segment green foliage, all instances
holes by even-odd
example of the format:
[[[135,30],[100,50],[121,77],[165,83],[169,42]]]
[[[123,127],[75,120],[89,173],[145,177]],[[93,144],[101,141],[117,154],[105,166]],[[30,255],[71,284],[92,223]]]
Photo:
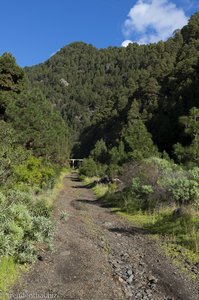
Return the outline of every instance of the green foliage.
[[[93,176],[101,177],[106,174],[105,173],[106,166],[99,164],[101,163],[97,163],[93,160],[94,159],[90,157],[88,158],[83,160],[83,161],[79,169],[80,175],[84,175],[90,177],[95,177]]]
[[[18,66],[11,54],[5,53],[0,59],[0,170],[0,256],[11,255],[16,260],[22,262],[30,261],[35,258],[36,250],[38,241],[44,243],[50,242],[52,234],[52,224],[49,218],[52,206],[46,198],[38,196],[42,189],[53,188],[59,167],[53,164],[65,162],[69,154],[69,145],[68,140],[69,134],[68,129],[57,110],[50,102],[46,100],[42,93],[39,89],[32,89],[22,69]]]
[[[187,176],[179,176],[181,177],[171,179],[170,181],[169,190],[171,192],[171,196],[175,203],[181,206],[181,205],[194,204],[199,205],[199,185],[197,181],[189,179]]]
[[[88,157],[95,146],[97,141],[104,140],[109,152],[112,148],[117,147],[125,130],[126,130],[125,149],[130,147],[132,158],[141,159],[146,156],[147,151],[154,153],[151,138],[160,151],[166,150],[171,156],[174,144],[189,145],[190,138],[184,135],[183,131],[178,121],[181,116],[186,115],[193,106],[198,107],[199,90],[198,85],[198,63],[199,53],[198,24],[199,16],[197,12],[190,20],[188,25],[181,30],[176,31],[172,38],[165,42],[160,42],[156,44],[145,45],[131,44],[126,48],[114,47],[99,50],[82,42],[72,44],[64,47],[46,62],[25,70],[32,84],[42,90],[48,100],[56,106],[73,133],[75,142],[74,156],[81,157]],[[129,124],[129,114],[132,114],[132,105],[134,105],[134,98],[139,104],[140,119],[136,119],[136,108],[134,114],[134,127]],[[141,144],[144,149],[136,150]]]
[[[146,211],[152,211],[168,205],[183,206],[192,205],[196,210],[199,203],[199,198],[198,167],[191,170],[185,170],[171,161],[159,158],[151,157],[153,158],[146,159],[138,163],[130,164],[124,169],[120,177],[125,187],[120,194],[119,206],[124,210],[129,212]],[[118,201],[118,197],[116,192],[115,199],[116,204]],[[114,203],[114,196],[113,201]]]
[[[6,114],[12,123],[18,135],[19,142],[24,145],[27,149],[31,149],[35,155],[44,157],[47,161],[62,162],[67,159],[69,152],[69,144],[68,139],[69,135],[67,127],[55,108],[53,108],[52,104],[46,100],[40,90],[30,90],[20,94],[13,102],[9,104],[6,110]]]
[[[21,263],[28,262],[34,259],[36,254],[36,243],[39,242],[46,243],[50,243],[52,239],[52,235],[53,227],[52,223],[49,218],[50,209],[45,202],[40,200],[40,202],[35,199],[35,196],[29,197],[31,196],[25,193],[19,192],[12,193],[10,192],[7,198],[7,206],[1,207],[0,216],[0,255],[2,256],[9,255],[13,257]]]
[[[1,139],[0,148],[0,175],[1,185],[4,184],[8,183],[8,179],[12,177],[13,173],[12,168],[14,164],[19,164],[23,162],[27,157],[30,154],[26,151],[20,146],[16,144],[17,140],[16,137],[16,133],[10,124],[7,123],[2,120],[0,122],[0,141]]]
[[[113,179],[120,175],[122,172],[122,167],[115,163],[115,164],[113,163],[109,165],[107,170],[106,172],[109,177],[109,178]]]
[[[126,154],[123,141],[120,141],[118,145],[119,146],[115,146],[110,149],[109,154],[110,158],[109,159],[111,164],[115,164],[116,166],[116,164],[120,165],[125,162],[125,161],[127,158],[127,154]]]
[[[150,185],[143,184],[139,178],[134,178],[132,182],[132,184],[126,191],[122,197],[123,199],[123,204],[122,208],[128,212],[135,212],[141,210],[141,211],[152,210],[155,208],[155,204],[151,196],[152,195],[154,191],[152,186]]]
[[[31,155],[32,156],[29,156],[27,160],[25,160],[23,164],[17,165],[17,166],[13,168],[13,171],[17,181],[28,184],[32,187],[38,186],[38,187],[42,188],[47,186],[52,187],[56,176],[56,174],[52,166],[44,164],[42,159],[41,158],[37,158]]]
[[[0,90],[19,92],[20,92],[23,87],[24,81],[24,72],[16,63],[16,61],[14,57],[9,53],[4,53],[0,58]]]
[[[3,293],[7,293],[11,285],[12,286],[14,284],[19,274],[19,267],[16,263],[12,257],[5,257],[0,259],[0,291]],[[3,300],[7,300],[6,297],[4,298],[1,299]]]
[[[68,218],[68,214],[67,211],[62,211],[60,216],[60,220],[66,220]]]
[[[150,157],[158,154],[157,150],[153,143],[151,136],[148,132],[146,127],[141,119],[141,115],[140,117],[138,102],[134,101],[129,112],[128,117],[128,121],[127,128],[124,133],[123,136],[126,148],[127,155],[130,159],[135,160],[141,160],[144,158]]]
[[[179,161],[185,163],[191,162],[195,164],[196,165],[198,165],[199,155],[199,110],[195,107],[193,107],[190,111],[188,116],[184,116],[180,118],[180,123],[184,125],[185,127],[185,132],[191,139],[192,140],[190,145],[184,147],[180,144],[179,143],[174,146],[176,156],[177,156]]]
[[[106,163],[107,161],[107,149],[106,144],[103,140],[102,138],[101,140],[97,141],[97,142],[94,148],[91,152],[91,156],[94,160],[102,163]]]
[[[199,219],[197,214],[193,214],[188,208],[182,216],[176,217],[173,213],[173,208],[164,208],[157,212],[156,211],[152,214],[144,213],[140,213],[128,214],[123,212],[119,212],[119,214],[126,218],[135,225],[139,226],[146,230],[150,234],[159,235],[166,238],[165,240],[167,247],[175,249],[175,256],[179,254],[179,250],[183,254],[186,260],[190,260],[194,259],[194,263],[198,261],[199,240],[198,227],[199,223]]]

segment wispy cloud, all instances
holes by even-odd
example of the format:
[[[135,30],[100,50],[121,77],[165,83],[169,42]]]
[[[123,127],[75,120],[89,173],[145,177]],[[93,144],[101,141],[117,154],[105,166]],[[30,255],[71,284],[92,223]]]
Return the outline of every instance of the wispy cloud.
[[[141,44],[153,43],[161,40],[165,40],[172,35],[172,34],[176,29],[180,29],[187,24],[188,18],[187,18],[183,9],[177,7],[175,4],[168,0],[138,0],[136,4],[132,7],[124,24],[123,32],[125,37],[129,39],[123,42],[124,47],[130,39],[128,38],[133,38],[133,40]]]
[[[54,52],[49,56],[51,57],[55,55],[55,54],[61,50],[60,48],[55,52]]]

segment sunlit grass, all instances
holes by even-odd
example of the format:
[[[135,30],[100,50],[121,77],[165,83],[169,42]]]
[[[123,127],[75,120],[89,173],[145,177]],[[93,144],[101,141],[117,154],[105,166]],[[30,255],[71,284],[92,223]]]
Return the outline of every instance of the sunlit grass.
[[[9,290],[10,286],[12,286],[18,278],[21,271],[26,269],[26,267],[24,265],[23,267],[16,263],[15,263],[13,258],[11,257],[3,257],[1,258],[0,259],[0,300],[8,300],[9,298],[7,297]]]
[[[84,184],[88,185],[96,181],[99,181],[100,178],[98,177],[88,177],[81,175],[80,178],[84,183]]]
[[[116,211],[117,214],[125,218],[129,221],[136,226],[141,227],[147,230],[150,234],[159,236],[165,238],[170,249],[173,247],[178,246],[183,248],[185,256],[186,256],[192,260],[199,260],[199,230],[198,232],[199,224],[199,218],[197,213],[191,214],[187,214],[187,216],[178,217],[174,217],[172,213],[174,210],[167,208],[160,211],[152,214],[142,213],[141,212],[133,214],[132,215],[125,212]]]
[[[53,188],[54,189],[50,189],[46,191],[45,191],[38,196],[38,198],[41,198],[48,204],[49,208],[52,208],[55,201],[60,192],[64,186],[64,179],[66,175],[70,173],[70,170],[68,168],[64,168],[61,172],[60,175],[57,180]]]
[[[103,197],[108,191],[109,189],[108,185],[102,184],[97,184],[97,185],[93,187],[93,190],[96,196],[99,198]]]

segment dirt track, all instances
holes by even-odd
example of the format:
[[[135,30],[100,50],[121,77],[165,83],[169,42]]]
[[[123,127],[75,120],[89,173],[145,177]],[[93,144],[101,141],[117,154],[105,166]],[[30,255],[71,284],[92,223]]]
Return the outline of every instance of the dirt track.
[[[91,190],[85,187],[77,178],[76,173],[66,177],[64,188],[57,199],[54,217],[56,224],[56,230],[54,242],[55,248],[53,252],[46,252],[40,253],[41,257],[23,277],[13,290],[14,296],[25,295],[23,299],[94,300],[152,299],[156,300],[177,299],[195,300],[199,299],[198,286],[188,281],[178,269],[170,264],[161,252],[155,242],[148,239],[146,232],[138,228],[134,228],[112,213],[108,208],[104,207],[100,201],[96,200]],[[65,210],[69,216],[65,219],[59,219]]]

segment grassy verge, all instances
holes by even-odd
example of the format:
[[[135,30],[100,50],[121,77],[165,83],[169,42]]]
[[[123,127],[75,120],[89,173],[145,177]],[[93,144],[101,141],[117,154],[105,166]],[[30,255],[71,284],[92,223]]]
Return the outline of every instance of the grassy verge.
[[[160,212],[152,214],[147,214],[139,213],[131,215],[124,212],[119,212],[119,214],[128,219],[132,223],[136,225],[146,229],[150,234],[154,235],[158,235],[165,238],[169,242],[172,244],[175,244],[193,252],[199,257],[199,234],[198,230],[199,224],[199,217],[197,214],[193,215],[188,215],[180,217],[174,217],[171,209],[162,209]]]
[[[150,238],[156,239],[164,251],[173,262],[176,265],[183,271],[188,272],[194,278],[198,278],[197,274],[193,272],[190,273],[190,270],[193,271],[193,266],[199,262],[199,234],[198,230],[199,226],[199,218],[198,214],[189,215],[177,218],[172,215],[173,209],[162,209],[159,213],[147,214],[141,213],[131,214],[113,209],[113,211],[115,210],[117,214],[121,216],[127,220],[135,226],[141,227],[147,231]]]
[[[49,207],[53,207],[53,205],[56,199],[64,185],[64,181],[63,181],[65,176],[70,173],[70,170],[66,168],[64,168],[61,172],[52,190],[50,189],[42,193],[39,197],[41,197],[47,204],[48,202]]]
[[[106,184],[102,184],[100,183],[92,184],[94,183],[98,181],[99,181],[100,178],[96,177],[92,177],[80,176],[80,178],[84,183],[86,185],[91,187],[95,194],[98,198],[104,197],[111,188],[111,186]]]
[[[152,213],[144,213],[140,211],[133,213],[128,213],[120,207],[114,207],[116,203],[120,203],[120,200],[112,192],[114,191],[114,187],[102,184],[95,184],[92,188],[97,197],[100,198],[104,197],[104,201],[113,206],[112,211],[126,219],[133,225],[141,228],[146,229],[150,238],[156,239],[164,251],[173,261],[177,265],[184,271],[190,271],[195,264],[199,262],[199,213],[189,209],[187,214],[180,217],[175,217],[173,214],[175,207],[165,207]],[[83,180],[86,185],[91,184],[98,179],[96,178],[92,178],[84,177]],[[196,276],[192,271],[192,277]],[[184,266],[186,261],[186,267]]]
[[[101,178],[97,177],[86,177],[88,176],[81,175],[80,178],[84,183],[86,185],[88,185],[94,183],[94,182],[99,180]]]
[[[188,276],[189,275],[194,278],[198,278],[198,274],[193,272],[195,268],[194,266],[199,262],[199,250],[198,252],[199,239],[198,228],[199,224],[198,215],[190,216],[186,221],[186,218],[173,218],[171,211],[167,210],[167,212],[163,212],[159,214],[154,215],[140,214],[130,215],[123,212],[119,212],[119,216],[120,215],[127,219],[133,224],[140,227],[145,228],[149,233],[149,237],[157,239],[163,250],[172,261],[176,265],[183,271],[188,272]]]
[[[15,263],[15,261],[10,257],[4,257],[0,259],[0,299],[2,300],[6,300],[8,299],[7,295],[9,288],[16,280],[21,272],[22,268],[19,264]]]
[[[19,263],[15,261],[13,257],[8,257],[2,256],[4,257],[0,257],[0,300],[5,300],[9,299],[8,294],[10,288],[18,279],[22,272],[26,271],[28,268],[28,264],[19,264]],[[47,202],[48,203],[48,207],[52,209],[54,203],[64,184],[63,180],[66,175],[70,172],[68,169],[64,169],[61,173],[53,189],[52,190],[48,190],[42,193],[38,196],[35,196],[39,202],[39,200]]]

